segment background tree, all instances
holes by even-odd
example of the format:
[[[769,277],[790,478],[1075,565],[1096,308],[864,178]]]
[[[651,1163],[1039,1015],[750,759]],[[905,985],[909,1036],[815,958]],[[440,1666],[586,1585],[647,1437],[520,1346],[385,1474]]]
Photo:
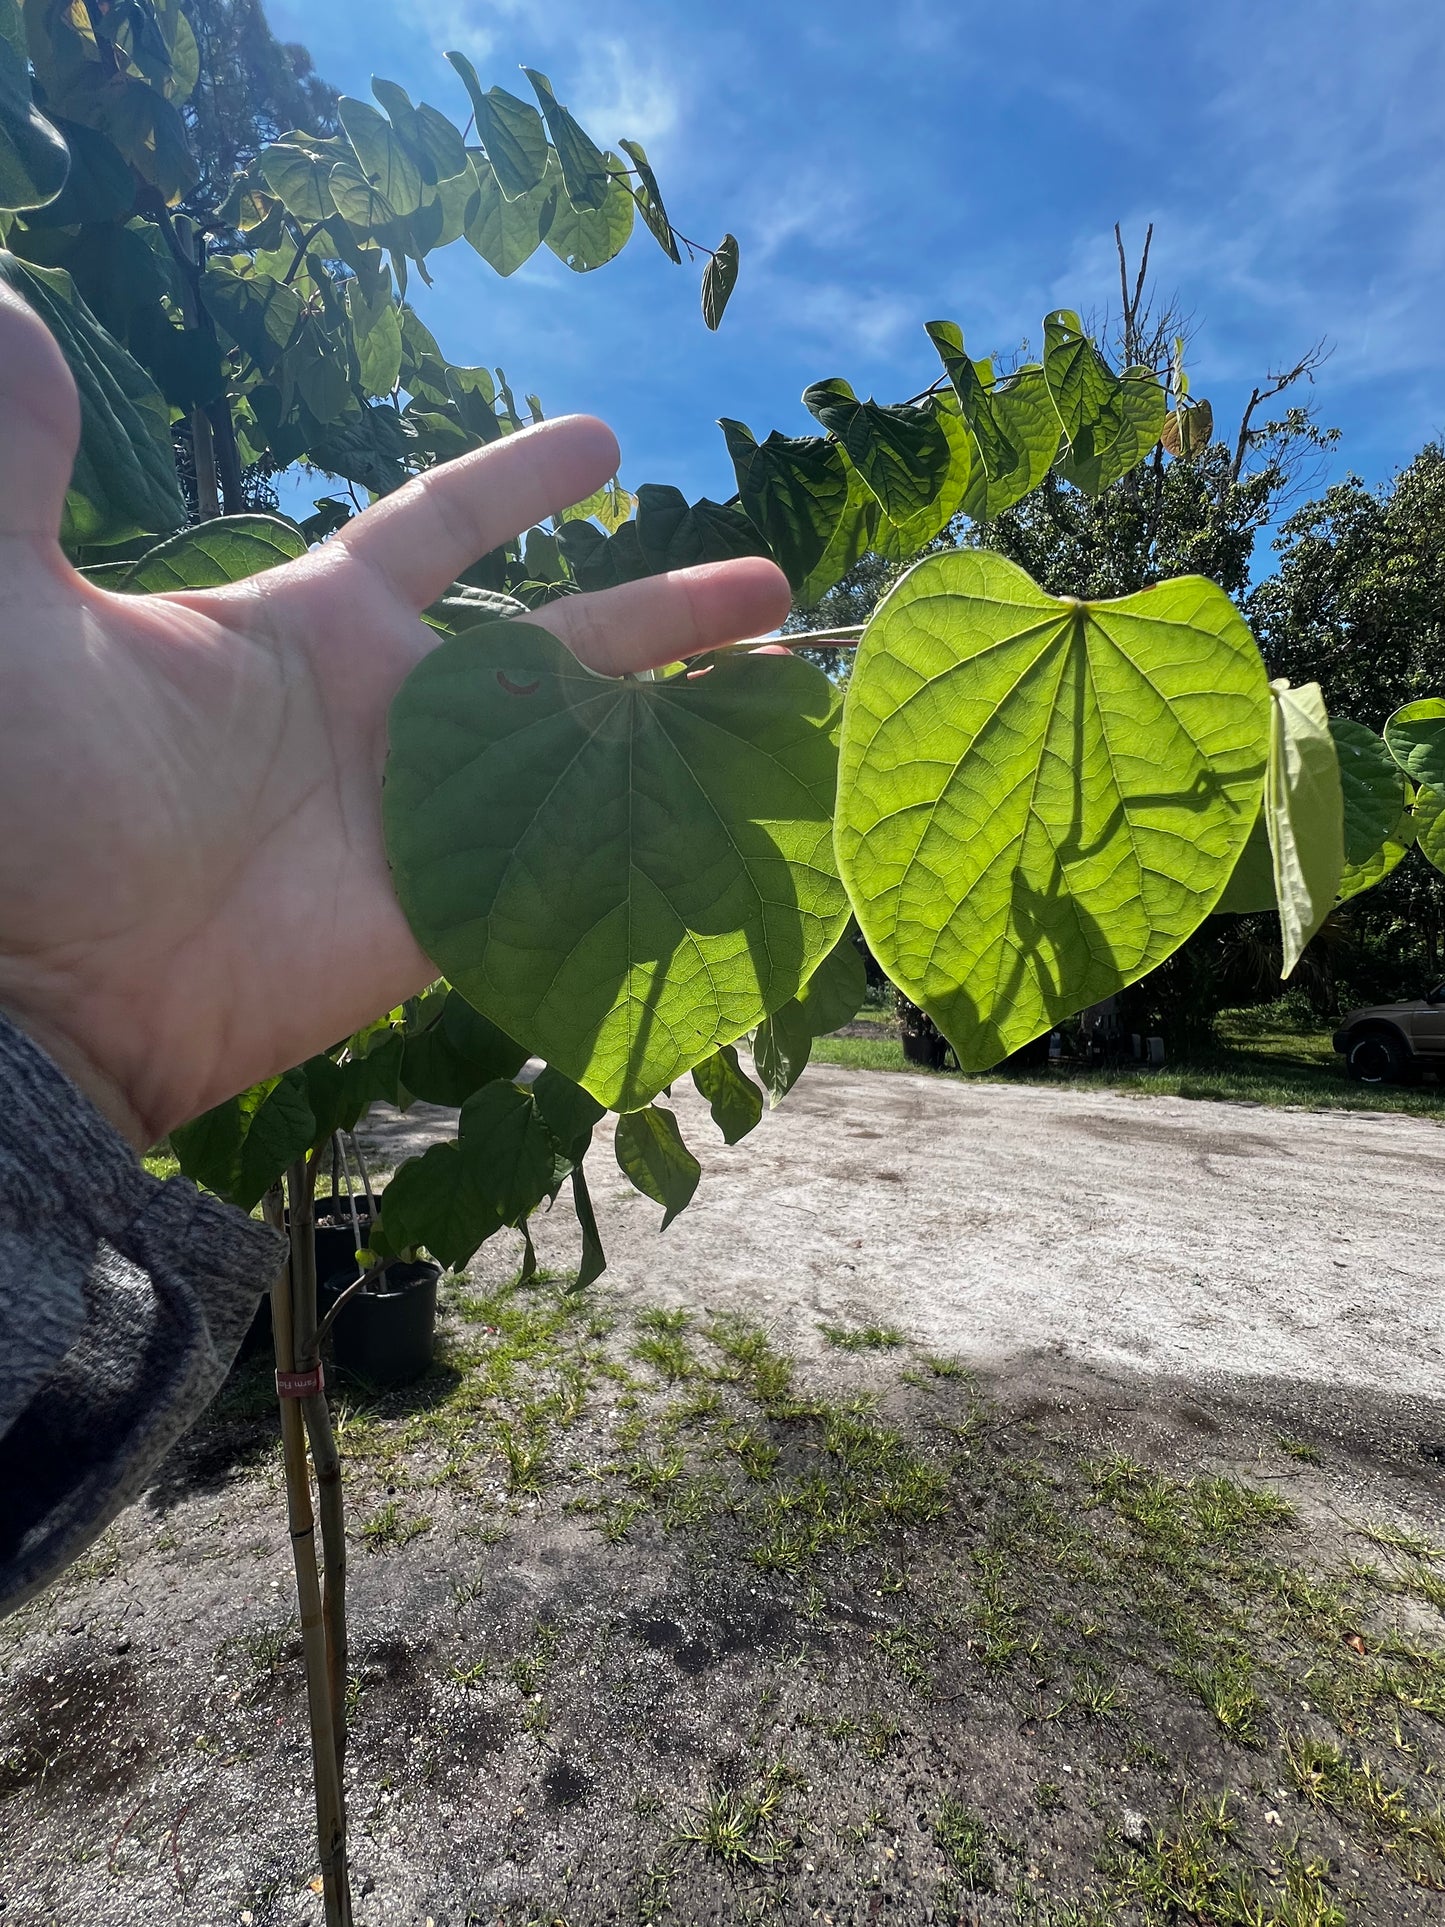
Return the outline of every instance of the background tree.
[[[325,138],[339,133],[338,92],[316,73],[311,54],[303,44],[279,42],[270,29],[259,0],[184,0],[184,9],[198,46],[198,80],[182,110],[199,177],[184,206],[202,222],[210,218],[229,193],[235,176],[250,165],[262,148],[290,130]]]

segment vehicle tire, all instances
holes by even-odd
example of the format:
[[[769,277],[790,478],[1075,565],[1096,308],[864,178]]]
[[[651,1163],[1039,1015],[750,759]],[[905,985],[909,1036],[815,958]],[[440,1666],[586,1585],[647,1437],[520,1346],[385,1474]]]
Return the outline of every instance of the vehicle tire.
[[[1351,1040],[1346,1055],[1346,1066],[1351,1078],[1370,1085],[1405,1082],[1408,1072],[1408,1055],[1401,1041],[1388,1032],[1380,1030],[1366,1030]]]

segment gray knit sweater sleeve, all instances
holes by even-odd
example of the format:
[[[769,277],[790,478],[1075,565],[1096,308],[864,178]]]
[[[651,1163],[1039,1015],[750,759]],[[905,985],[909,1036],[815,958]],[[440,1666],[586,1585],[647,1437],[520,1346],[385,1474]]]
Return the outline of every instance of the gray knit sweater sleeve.
[[[33,1042],[0,1015],[0,1613],[11,1609],[55,1577],[141,1489],[158,1461],[218,1389],[285,1250],[279,1235],[181,1180],[157,1181],[85,1097]]]

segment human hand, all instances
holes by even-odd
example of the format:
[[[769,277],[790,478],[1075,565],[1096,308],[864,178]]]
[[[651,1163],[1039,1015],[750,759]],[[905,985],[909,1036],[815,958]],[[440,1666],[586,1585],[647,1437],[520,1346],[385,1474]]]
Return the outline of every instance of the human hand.
[[[228,1095],[323,1049],[423,987],[436,973],[412,939],[391,887],[381,835],[380,794],[389,703],[411,667],[438,640],[418,616],[472,562],[525,527],[585,497],[616,471],[619,451],[608,428],[585,416],[551,421],[428,472],[381,502],[307,557],[224,589],[140,597],[114,595],[80,577],[56,541],[80,423],[74,384],[48,331],[15,296],[0,291],[0,1003],[140,1149]],[[554,602],[535,616],[588,665],[607,674],[639,670],[777,626],[789,606],[786,580],[770,562],[746,558]]]

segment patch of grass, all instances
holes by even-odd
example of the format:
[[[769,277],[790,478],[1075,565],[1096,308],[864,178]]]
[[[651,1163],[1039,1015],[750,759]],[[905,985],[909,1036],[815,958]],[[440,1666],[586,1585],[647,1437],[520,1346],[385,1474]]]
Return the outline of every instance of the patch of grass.
[[[827,1343],[834,1348],[851,1352],[884,1351],[900,1347],[906,1342],[903,1334],[894,1328],[876,1325],[854,1328],[819,1322],[818,1329]]]
[[[1313,1445],[1306,1441],[1284,1433],[1275,1434],[1275,1444],[1280,1451],[1294,1460],[1312,1465],[1321,1464],[1321,1454]]]
[[[788,1844],[773,1826],[783,1791],[781,1779],[773,1772],[747,1790],[721,1789],[700,1807],[685,1812],[674,1835],[674,1845],[694,1844],[730,1866],[742,1862],[761,1867],[773,1866],[785,1857]]]
[[[497,1445],[506,1463],[508,1486],[512,1493],[522,1495],[539,1495],[548,1474],[548,1437],[544,1428],[502,1418],[496,1424],[494,1434]]]
[[[630,1356],[654,1371],[669,1385],[698,1375],[699,1364],[677,1329],[666,1329],[650,1332],[636,1340],[630,1348]]]
[[[987,1829],[981,1819],[962,1802],[949,1798],[943,1802],[932,1824],[933,1839],[954,1871],[973,1892],[992,1893],[996,1887],[995,1869],[989,1849]]]
[[[1180,1668],[1180,1677],[1211,1714],[1226,1735],[1241,1745],[1255,1749],[1263,1747],[1267,1737],[1267,1708],[1255,1686],[1254,1665],[1246,1653],[1234,1652],[1204,1663],[1186,1665]]]
[[[1278,1864],[1280,1885],[1262,1885],[1242,1862],[1236,1843],[1238,1829],[1227,1794],[1216,1799],[1185,1802],[1174,1825],[1152,1833],[1145,1847],[1115,1864],[1118,1898],[1135,1901],[1145,1927],[1172,1927],[1187,1921],[1194,1927],[1347,1927],[1347,1916],[1328,1891],[1326,1866],[1303,1862],[1294,1853],[1286,1851]]]
[[[1327,1808],[1367,1842],[1401,1858],[1412,1881],[1437,1890],[1445,1889],[1445,1813],[1437,1807],[1424,1812],[1413,1810],[1403,1789],[1391,1783],[1373,1761],[1363,1755],[1351,1757],[1335,1742],[1311,1736],[1291,1735],[1284,1740],[1284,1759],[1296,1786],[1306,1798]]]
[[[359,1527],[359,1535],[370,1550],[377,1551],[403,1545],[431,1529],[432,1521],[428,1515],[403,1516],[397,1501],[389,1500]]]

